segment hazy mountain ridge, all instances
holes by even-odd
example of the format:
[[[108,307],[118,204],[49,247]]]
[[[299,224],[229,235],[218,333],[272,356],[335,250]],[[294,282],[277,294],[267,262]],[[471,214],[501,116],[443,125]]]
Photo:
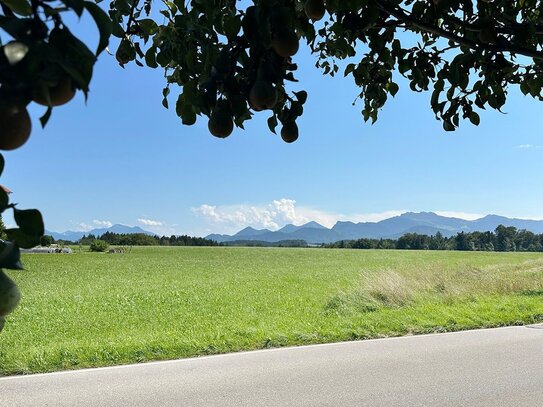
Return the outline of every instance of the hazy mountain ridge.
[[[86,235],[92,234],[95,236],[100,236],[108,232],[120,234],[131,234],[142,233],[153,236],[156,234],[143,229],[137,226],[133,227],[128,226],[120,224],[115,224],[110,227],[106,228],[96,228],[86,232],[80,231],[76,231],[54,232],[46,230],[45,233],[47,235],[51,235],[56,240],[65,240],[74,242],[80,239]]]
[[[519,229],[524,229],[537,233],[543,233],[543,221],[511,218],[495,215],[488,215],[472,221],[458,218],[441,216],[431,212],[408,212],[403,214],[377,222],[364,222],[356,223],[348,221],[339,221],[331,228],[327,228],[315,222],[310,222],[304,225],[298,226],[289,224],[276,231],[271,231],[267,229],[256,229],[248,227],[233,235],[212,234],[205,237],[221,242],[230,242],[238,240],[255,240],[269,242],[278,242],[282,240],[304,240],[309,243],[330,243],[342,240],[350,240],[364,238],[389,238],[396,239],[407,233],[415,233],[433,235],[439,232],[445,236],[453,236],[460,232],[493,231],[501,224],[505,226],[513,226]]]

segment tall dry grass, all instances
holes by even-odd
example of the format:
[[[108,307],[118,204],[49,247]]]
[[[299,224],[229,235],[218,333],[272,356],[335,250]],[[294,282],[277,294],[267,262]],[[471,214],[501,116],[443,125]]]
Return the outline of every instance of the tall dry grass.
[[[357,288],[348,292],[341,292],[332,297],[326,305],[324,309],[338,312],[350,311],[367,312],[375,311],[382,307],[398,308],[408,306],[414,303],[429,302],[439,302],[452,303],[468,299],[475,299],[480,296],[512,294],[537,295],[543,295],[543,259],[537,259],[515,264],[504,264],[476,267],[470,265],[445,269],[439,268],[432,264],[415,267],[389,268],[362,274],[362,280]]]

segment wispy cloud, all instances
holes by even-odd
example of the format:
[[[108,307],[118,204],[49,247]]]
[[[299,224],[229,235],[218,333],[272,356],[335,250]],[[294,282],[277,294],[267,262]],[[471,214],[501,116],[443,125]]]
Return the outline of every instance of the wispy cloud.
[[[112,226],[114,224],[110,221],[106,220],[100,220],[94,219],[93,221],[89,223],[85,222],[70,222],[74,224],[74,229],[77,231],[87,232],[93,229],[100,228],[108,228]]]
[[[103,227],[108,228],[112,226],[113,224],[112,222],[105,220],[95,220],[97,219],[93,220],[93,224],[99,227]]]
[[[86,232],[91,230],[95,227],[84,222],[80,222],[80,223],[75,224],[75,230],[78,231],[82,231]]]
[[[178,225],[171,225],[166,222],[158,220],[155,220],[147,218],[138,218],[137,221],[140,225],[143,225],[145,229],[158,235],[163,236],[163,235],[167,236],[179,234],[174,226]]]
[[[543,147],[541,145],[527,144],[522,144],[515,147],[518,149],[539,149]]]
[[[161,221],[154,220],[148,219],[140,218],[138,219],[137,219],[140,224],[147,226],[163,226],[163,222]]]
[[[466,220],[474,220],[479,219],[485,216],[486,215],[475,213],[460,212],[450,211],[435,211],[436,214],[441,216],[454,218],[458,218]]]
[[[158,235],[168,235],[178,234],[176,228],[176,224],[171,225],[162,221],[144,218],[137,219],[138,224],[143,225],[145,229]],[[114,223],[108,220],[103,220],[95,219],[90,222],[86,221],[80,222],[70,221],[71,225],[70,230],[85,232],[88,232],[94,229],[101,228],[110,228]],[[134,226],[130,221],[127,225]]]

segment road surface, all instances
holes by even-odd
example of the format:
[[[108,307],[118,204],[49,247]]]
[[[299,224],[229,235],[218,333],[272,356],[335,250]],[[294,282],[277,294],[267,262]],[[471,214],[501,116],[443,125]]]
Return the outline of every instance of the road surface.
[[[470,406],[515,407],[543,405],[543,326],[501,328],[462,332],[267,350],[154,363],[26,376],[0,378],[0,406],[93,406],[149,406],[204,407],[311,406]]]

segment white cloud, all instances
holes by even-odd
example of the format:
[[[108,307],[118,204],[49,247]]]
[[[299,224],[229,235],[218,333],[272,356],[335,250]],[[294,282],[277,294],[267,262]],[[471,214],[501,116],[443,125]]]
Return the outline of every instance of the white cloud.
[[[214,232],[221,233],[233,233],[244,227],[249,226],[259,229],[264,228],[275,230],[289,223],[299,226],[311,221],[315,221],[327,227],[332,227],[338,220],[347,220],[355,222],[375,222],[398,215],[406,211],[399,210],[362,214],[344,214],[324,211],[310,207],[297,205],[296,199],[283,198],[273,201],[269,204],[255,205],[248,205],[244,204],[220,206],[205,204],[191,210],[196,214],[202,217],[210,223]]]
[[[486,215],[474,213],[459,212],[451,211],[435,211],[436,214],[442,216],[447,217],[458,218],[466,220],[474,220],[479,219],[485,216]]]
[[[139,224],[143,225],[145,229],[156,234],[160,236],[166,236],[175,235],[179,234],[175,227],[178,224],[171,225],[163,221],[156,220],[145,218],[138,218],[137,220]]]
[[[100,227],[108,228],[114,225],[113,224],[113,223],[109,221],[105,220],[93,220],[93,224]]]
[[[296,201],[292,199],[283,198],[283,199],[273,201],[274,214],[275,216],[280,215],[286,222],[292,223],[296,225],[300,225],[307,222],[308,220],[305,216],[296,211]]]
[[[91,230],[95,227],[84,222],[81,222],[76,224],[76,231],[81,231],[86,232]]]
[[[69,221],[74,225],[73,230],[78,231],[87,232],[93,229],[100,228],[108,228],[112,226],[113,224],[112,222],[105,220],[100,220],[94,219],[93,221],[89,223],[85,222],[77,222]]]
[[[522,144],[515,147],[518,149],[539,149],[543,147],[539,145],[529,144]]]
[[[221,207],[205,204],[197,208],[192,208],[192,211],[202,216],[209,221],[215,224],[221,224],[231,228],[235,228],[243,226],[263,227],[264,228],[277,229],[279,226],[274,220],[278,214],[273,205],[261,206],[238,205],[230,206],[221,206]]]
[[[140,218],[138,219],[137,219],[139,223],[144,225],[147,226],[163,226],[163,222],[155,220]]]

